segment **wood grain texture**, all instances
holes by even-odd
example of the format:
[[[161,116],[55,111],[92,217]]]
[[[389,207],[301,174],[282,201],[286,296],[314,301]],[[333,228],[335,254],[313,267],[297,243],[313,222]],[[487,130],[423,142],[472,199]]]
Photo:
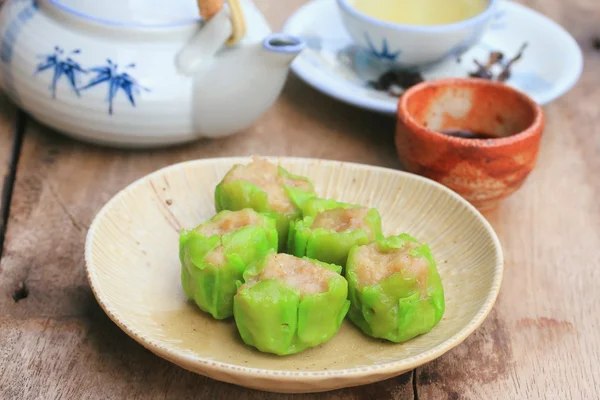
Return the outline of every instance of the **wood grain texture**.
[[[577,40],[585,54],[584,73],[580,82],[568,95],[546,107],[547,124],[537,168],[522,189],[488,217],[499,236],[504,248],[506,261],[503,285],[494,311],[482,327],[463,344],[439,359],[416,371],[419,399],[472,399],[493,398],[554,399],[590,399],[600,397],[600,340],[597,333],[600,326],[600,294],[597,283],[600,278],[600,208],[599,204],[600,184],[597,173],[600,166],[600,111],[597,105],[600,98],[600,51],[593,49],[593,37],[600,35],[597,25],[600,15],[600,5],[594,0],[579,0],[571,2],[533,0],[521,2],[544,13],[564,26]]]
[[[125,152],[83,145],[31,123],[27,131],[16,180],[3,259],[0,268],[0,397],[10,399],[59,398],[117,398],[140,399],[167,398],[198,398],[283,399],[291,396],[268,395],[209,380],[185,371],[152,355],[120,331],[101,311],[89,289],[83,273],[83,243],[88,224],[104,202],[133,180],[170,163],[196,158],[255,154],[309,156],[397,167],[393,144],[394,120],[347,106],[319,94],[291,76],[280,100],[255,126],[238,136],[161,151]],[[600,180],[596,177],[600,166],[600,74],[600,53],[592,48],[592,36],[599,36],[600,5],[594,0],[529,0],[524,3],[554,18],[572,33],[585,51],[585,70],[581,83],[569,94],[546,108],[548,123],[537,168],[522,190],[488,217],[501,237],[507,260],[502,292],[496,307],[483,326],[461,346],[416,372],[419,399],[498,398],[600,398],[600,340],[596,333],[600,327],[600,294],[597,288],[600,260],[597,249],[600,242]],[[326,399],[413,399],[410,374],[378,384],[308,397]],[[304,0],[278,1],[256,0],[275,30]],[[0,173],[7,155],[5,124],[0,121]],[[29,286],[29,297],[15,303],[11,296],[21,280]],[[5,118],[7,108],[1,103],[0,114]]]
[[[2,340],[0,347],[0,359],[9,361],[0,364],[0,391],[3,399],[142,399],[146,400],[163,399],[205,399],[226,400],[233,399],[248,400],[267,399],[280,400],[293,398],[298,399],[334,400],[343,399],[363,400],[382,399],[408,400],[413,398],[410,373],[372,385],[306,396],[298,395],[282,395],[250,390],[209,379],[187,371],[157,357],[125,335],[99,308],[93,295],[80,299],[88,309],[87,318],[31,318],[10,322],[0,320],[0,333]]]

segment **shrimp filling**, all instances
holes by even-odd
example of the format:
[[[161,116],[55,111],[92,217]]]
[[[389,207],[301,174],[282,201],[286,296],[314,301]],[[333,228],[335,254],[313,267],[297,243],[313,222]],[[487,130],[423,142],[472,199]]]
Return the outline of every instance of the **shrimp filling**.
[[[255,277],[243,286],[251,286],[255,284],[259,281],[270,280],[275,280],[280,282],[287,286],[298,290],[302,296],[307,295],[326,292],[328,289],[328,283],[331,278],[338,276],[335,272],[310,261],[285,254],[276,254],[269,259],[264,269]]]
[[[215,235],[222,235],[233,232],[248,226],[257,226],[262,225],[263,221],[258,213],[251,209],[243,209],[245,210],[235,211],[230,213],[224,218],[218,221],[207,222],[196,229],[196,231],[208,237]],[[206,255],[204,261],[216,267],[222,267],[227,261],[225,255],[223,246],[220,245]]]
[[[214,266],[215,267],[222,267],[227,261],[225,255],[223,246],[220,245],[207,254],[204,259],[205,262],[210,264]]]
[[[421,244],[409,242],[402,248],[383,251],[377,243],[361,246],[355,255],[354,261],[358,267],[357,273],[361,286],[369,286],[376,285],[398,272],[402,273],[407,277],[415,277],[421,290],[425,290],[427,285],[427,279],[429,271],[429,265],[426,259],[419,257],[414,257],[410,255],[411,251]]]
[[[256,212],[250,209],[243,209],[245,210],[231,212],[227,217],[219,221],[208,222],[197,228],[196,231],[206,236],[218,235],[222,235],[236,231],[247,226],[262,225],[262,220]]]
[[[279,171],[277,166],[265,160],[259,159],[255,159],[247,165],[235,167],[224,179],[225,183],[237,181],[247,181],[257,186],[267,193],[269,204],[275,212],[293,212],[297,210],[296,206],[292,203],[284,188],[286,186],[294,188],[298,188],[305,191],[311,191],[311,186],[306,180],[283,177],[279,175]]]
[[[370,239],[372,239],[372,230],[365,220],[369,209],[362,207],[358,208],[340,208],[324,211],[318,214],[315,218],[311,229],[323,228],[335,231],[339,233],[352,231],[361,229],[365,231],[369,234]]]

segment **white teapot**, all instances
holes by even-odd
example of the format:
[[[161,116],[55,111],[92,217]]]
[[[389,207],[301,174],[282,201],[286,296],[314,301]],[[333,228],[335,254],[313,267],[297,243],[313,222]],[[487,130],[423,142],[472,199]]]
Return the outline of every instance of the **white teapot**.
[[[8,0],[0,11],[0,85],[13,101],[42,123],[75,137],[92,142],[111,145],[144,147],[176,144],[204,137],[218,137],[235,133],[253,124],[275,101],[282,89],[291,63],[305,45],[300,39],[284,34],[272,34],[264,18],[249,0],[240,0],[247,27],[244,38],[233,46],[225,44],[232,35],[231,7],[224,7],[207,21],[200,17],[197,3],[193,0]]]

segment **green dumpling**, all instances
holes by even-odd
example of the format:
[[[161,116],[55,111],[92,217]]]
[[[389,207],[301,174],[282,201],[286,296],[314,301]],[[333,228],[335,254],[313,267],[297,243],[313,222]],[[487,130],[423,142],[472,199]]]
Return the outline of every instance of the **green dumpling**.
[[[251,266],[244,274],[245,283],[240,285],[237,293],[234,298],[234,318],[242,339],[246,344],[254,347],[261,351],[281,355],[293,354],[328,341],[337,333],[349,308],[347,281],[339,273],[342,267],[304,258],[299,258],[286,254],[277,254],[271,252],[261,261]]]
[[[299,257],[305,256],[329,263],[345,266],[350,249],[354,246],[368,244],[374,240],[382,238],[381,219],[378,210],[327,199],[316,198],[306,201],[303,207],[303,219],[291,223],[288,239],[288,252]]]
[[[282,167],[261,159],[256,159],[247,165],[235,165],[218,185],[215,190],[215,203],[217,211],[226,210],[238,210],[246,208],[251,208],[258,212],[272,216],[276,220],[279,236],[279,250],[284,252],[287,241],[289,222],[302,217],[301,206],[309,199],[315,196],[313,185],[307,178],[290,174]]]
[[[349,286],[349,296],[351,307],[348,316],[363,332],[370,336],[400,343],[430,331],[442,318],[445,308],[444,292],[435,262],[427,245],[420,243],[410,235],[404,234],[377,241],[371,244],[353,247],[349,255],[345,273]]]
[[[211,314],[216,320],[233,316],[233,297],[237,290],[237,281],[241,280],[244,272],[249,264],[262,258],[268,251],[277,249],[278,239],[275,220],[250,209],[237,211],[223,211],[193,230],[183,230],[180,235],[181,278],[183,289],[187,297],[195,302],[200,309]]]

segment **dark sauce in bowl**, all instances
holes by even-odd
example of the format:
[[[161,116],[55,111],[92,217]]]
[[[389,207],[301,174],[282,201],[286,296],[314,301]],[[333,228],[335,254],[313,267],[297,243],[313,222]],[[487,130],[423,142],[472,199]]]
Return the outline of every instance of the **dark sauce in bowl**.
[[[494,139],[497,137],[485,133],[479,132],[463,129],[450,129],[448,130],[442,130],[441,133],[450,136],[462,138],[467,139]]]

